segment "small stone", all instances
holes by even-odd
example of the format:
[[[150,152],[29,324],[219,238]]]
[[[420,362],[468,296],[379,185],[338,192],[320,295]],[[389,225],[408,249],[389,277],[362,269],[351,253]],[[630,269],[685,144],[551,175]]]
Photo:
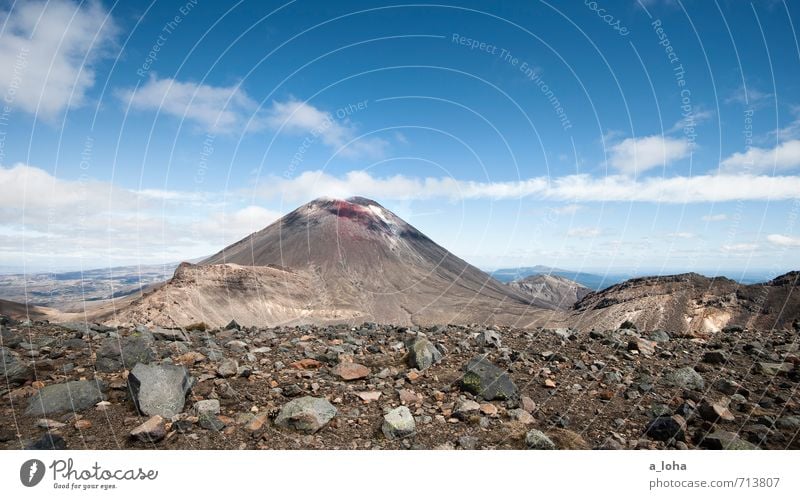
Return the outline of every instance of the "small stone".
[[[543,383],[543,386],[547,388],[556,388],[556,383],[554,380],[547,378],[549,379],[545,379]]]
[[[527,411],[521,408],[516,409],[508,410],[508,414],[512,420],[518,421],[525,425],[533,424],[535,422],[535,418]]]
[[[489,403],[485,403],[480,405],[480,409],[481,413],[487,416],[489,416],[496,415],[498,411],[497,407],[494,405]]]
[[[459,419],[464,420],[468,418],[470,414],[475,414],[481,410],[481,405],[474,401],[470,400],[463,400],[458,403],[455,408],[453,412],[453,416]]]
[[[645,434],[655,440],[667,442],[671,440],[684,440],[685,436],[686,424],[685,420],[680,416],[663,416],[657,417],[649,422],[645,429]]]
[[[371,371],[369,368],[360,364],[348,362],[344,362],[339,364],[332,369],[332,374],[339,376],[342,380],[349,381],[361,379],[368,377]]]
[[[516,400],[519,395],[518,389],[506,372],[494,365],[483,356],[478,356],[469,361],[465,367],[465,373],[462,379],[461,384],[463,389],[469,392],[482,397],[486,400]]]
[[[478,334],[476,339],[479,346],[484,347],[488,347],[501,348],[501,337],[499,333],[493,330],[485,330]]]
[[[35,422],[35,426],[39,428],[52,430],[53,429],[64,428],[62,427],[67,426],[63,423],[49,419],[40,419]]]
[[[143,414],[150,416],[160,415],[165,418],[171,418],[183,411],[186,395],[194,383],[194,379],[189,374],[185,367],[165,364],[161,365],[153,365],[137,364],[128,376],[128,386],[137,409]]]
[[[788,374],[793,369],[793,364],[788,362],[782,363],[771,363],[759,362],[756,366],[758,371],[762,374],[766,376],[776,376],[780,374]]]
[[[199,352],[193,351],[192,352],[188,352],[177,357],[176,362],[182,365],[191,366],[195,364],[203,362],[207,360],[206,356]]]
[[[302,370],[317,369],[321,367],[321,363],[314,359],[307,358],[301,360],[290,363],[289,367],[293,369]]]
[[[296,399],[285,404],[275,420],[276,425],[285,427],[306,433],[314,433],[318,431],[330,421],[336,414],[336,409],[326,398],[316,398],[308,396]]]
[[[4,386],[7,382],[12,386],[18,386],[29,380],[33,375],[33,371],[29,365],[21,359],[19,355],[4,346],[0,346],[0,379]],[[4,340],[4,344],[12,344],[14,342],[9,339],[8,343]]]
[[[401,404],[406,405],[412,405],[421,404],[423,401],[423,397],[411,390],[405,389],[399,389],[398,393]]]
[[[536,411],[537,407],[536,403],[528,396],[522,396],[520,399],[520,404],[521,408],[530,413],[534,413]]]
[[[159,327],[152,330],[152,335],[155,340],[163,341],[180,342],[184,342],[188,341],[188,339],[184,332],[178,329],[168,329]]]
[[[554,450],[556,447],[555,443],[546,435],[539,430],[534,429],[529,431],[528,431],[525,437],[525,443],[528,449],[537,450]]]
[[[458,443],[461,448],[465,450],[474,450],[478,448],[479,444],[479,440],[476,436],[465,435],[458,438]]]
[[[390,440],[405,438],[416,434],[416,425],[414,419],[407,406],[399,406],[384,415],[384,421],[382,425],[382,431],[386,438]]]
[[[86,419],[79,419],[75,421],[74,426],[75,429],[81,431],[86,430],[92,427],[92,422]]]
[[[727,360],[724,352],[716,350],[718,351],[709,351],[705,352],[703,356],[702,361],[709,364],[724,364]]]
[[[210,431],[219,432],[225,428],[226,424],[221,418],[213,414],[209,413],[204,413],[198,417],[198,423],[200,427]]]
[[[717,390],[726,395],[732,396],[736,394],[739,394],[745,397],[749,396],[749,391],[740,384],[734,381],[726,379],[719,379],[714,382],[714,386]]]
[[[41,389],[31,398],[25,413],[30,416],[43,416],[68,412],[81,411],[91,407],[105,399],[99,381],[70,381],[70,382],[48,386]]]
[[[701,417],[707,421],[714,423],[720,421],[727,422],[731,422],[735,420],[735,418],[726,405],[728,404],[710,402],[705,400],[698,406],[697,410]]]
[[[645,356],[649,357],[655,354],[656,341],[647,340],[642,338],[635,338],[629,342],[628,346],[628,350],[635,350]]]
[[[163,439],[166,435],[166,430],[164,418],[158,415],[155,415],[139,426],[135,428],[130,432],[130,436],[137,439],[142,442],[151,443],[157,442]]]
[[[377,391],[368,391],[366,392],[358,392],[357,394],[361,400],[368,403],[371,402],[375,402],[379,400],[383,392]]]
[[[224,378],[231,378],[237,376],[239,367],[237,361],[233,359],[224,359],[217,368],[217,374]]]
[[[65,450],[67,447],[65,440],[59,435],[48,432],[24,448],[27,450]]]
[[[729,431],[721,430],[717,430],[701,439],[701,445],[710,449],[717,450],[757,450],[758,447],[745,440],[740,438],[737,434]]]
[[[220,414],[220,405],[219,400],[213,399],[208,399],[196,402],[193,407],[193,411],[196,416],[201,416],[205,414],[216,415]]]
[[[442,354],[428,339],[418,335],[407,343],[407,348],[409,352],[408,357],[408,361],[409,367],[415,368],[421,370],[426,370],[436,363],[440,362],[442,358]]]
[[[705,385],[704,381],[701,375],[695,371],[692,367],[683,367],[667,373],[664,379],[667,384],[673,386],[685,389],[701,391],[704,389]]]

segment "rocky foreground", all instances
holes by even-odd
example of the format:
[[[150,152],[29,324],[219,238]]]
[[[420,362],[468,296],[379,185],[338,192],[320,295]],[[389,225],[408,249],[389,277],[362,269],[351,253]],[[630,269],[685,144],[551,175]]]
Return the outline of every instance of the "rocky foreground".
[[[732,326],[720,333],[698,337],[624,329],[590,332],[449,326],[417,329],[384,325],[274,328],[244,328],[233,322],[223,329],[207,330],[202,323],[187,329],[117,329],[91,324],[18,323],[3,317],[0,371],[0,448],[128,449],[133,448],[201,449],[616,449],[800,449],[800,406],[797,390],[800,374],[797,331],[752,331]]]

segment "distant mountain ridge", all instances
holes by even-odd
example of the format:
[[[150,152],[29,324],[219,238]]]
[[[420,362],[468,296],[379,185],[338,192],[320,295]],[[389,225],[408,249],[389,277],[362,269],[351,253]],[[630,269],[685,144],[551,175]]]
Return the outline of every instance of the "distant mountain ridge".
[[[592,291],[590,289],[576,282],[557,275],[543,274],[537,274],[513,281],[506,285],[525,295],[533,297],[546,302],[558,309],[566,310],[570,309],[579,301]]]

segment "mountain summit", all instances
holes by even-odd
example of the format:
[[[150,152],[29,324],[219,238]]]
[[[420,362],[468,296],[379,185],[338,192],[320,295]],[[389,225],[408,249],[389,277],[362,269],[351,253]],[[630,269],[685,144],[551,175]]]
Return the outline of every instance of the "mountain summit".
[[[518,293],[454,255],[377,202],[361,197],[345,199],[320,198],[301,206],[267,227],[229,246],[195,266],[183,263],[171,281],[153,294],[169,294],[180,290],[178,299],[159,297],[158,305],[139,303],[138,307],[152,322],[167,321],[179,324],[194,320],[221,325],[234,318],[240,323],[287,323],[344,320],[407,324],[428,324],[458,322],[529,324],[532,315],[555,308],[550,303]],[[153,309],[170,309],[169,317],[152,316]],[[170,301],[181,303],[180,308],[170,305]]]

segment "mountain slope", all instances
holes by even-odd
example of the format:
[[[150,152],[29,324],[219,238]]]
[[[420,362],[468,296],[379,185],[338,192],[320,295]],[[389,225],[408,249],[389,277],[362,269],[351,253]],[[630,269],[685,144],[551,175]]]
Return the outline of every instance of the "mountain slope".
[[[768,282],[754,285],[744,285],[723,277],[710,278],[694,273],[632,279],[599,292],[589,294],[575,305],[571,322],[581,329],[599,329],[616,328],[625,320],[631,321],[641,329],[662,329],[678,332],[716,332],[731,324],[757,329],[791,328],[800,316],[800,292],[797,288],[799,272],[791,272]]]
[[[592,291],[578,283],[557,275],[538,274],[540,275],[532,275],[523,279],[512,281],[506,285],[522,294],[545,302],[558,309],[571,309],[575,304]]]
[[[347,200],[319,199],[302,206],[272,224],[202,261],[195,267],[182,266],[174,278],[157,292],[140,300],[120,316],[130,318],[147,318],[149,322],[179,322],[199,317],[208,306],[216,310],[206,312],[204,322],[222,324],[233,318],[243,324],[322,322],[338,320],[371,321],[400,324],[466,323],[528,324],[555,307],[544,301],[521,295],[451,253],[374,201],[362,198],[352,198]],[[178,288],[180,307],[169,305]],[[291,298],[281,294],[280,286],[293,291]],[[233,284],[224,277],[231,273],[238,276]],[[271,312],[262,314],[261,307],[267,307]],[[255,276],[245,277],[249,271]]]

